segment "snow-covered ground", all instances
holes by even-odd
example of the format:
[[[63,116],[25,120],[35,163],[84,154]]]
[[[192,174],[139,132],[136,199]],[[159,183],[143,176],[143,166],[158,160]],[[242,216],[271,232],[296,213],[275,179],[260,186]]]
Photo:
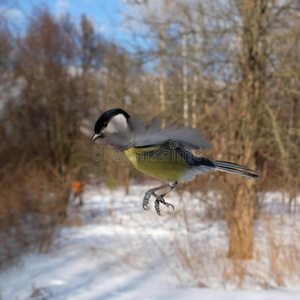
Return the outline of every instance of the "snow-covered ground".
[[[205,212],[205,207],[216,204],[217,195],[210,195],[206,202],[202,202],[186,193],[180,196],[174,192],[167,199],[175,205],[175,211],[166,212],[163,218],[156,215],[151,202],[151,211],[144,211],[141,207],[143,192],[154,185],[135,185],[131,187],[130,195],[125,196],[123,190],[111,191],[104,187],[98,188],[90,188],[85,195],[85,205],[80,209],[74,206],[70,207],[70,217],[79,216],[82,226],[71,226],[63,228],[58,232],[52,247],[47,254],[29,254],[24,256],[20,265],[11,268],[0,274],[0,300],[6,300],[87,299],[139,299],[143,300],[166,299],[265,299],[300,299],[300,290],[299,271],[297,265],[292,276],[286,276],[282,271],[285,288],[261,289],[276,287],[280,281],[275,275],[276,271],[269,262],[268,255],[272,256],[272,249],[267,248],[268,235],[264,234],[266,226],[260,223],[255,224],[256,240],[255,251],[255,260],[239,264],[238,268],[247,270],[242,282],[233,276],[235,268],[226,257],[226,250],[228,246],[228,230],[224,221],[210,219]],[[299,237],[293,235],[294,227],[290,224],[283,224],[279,216],[272,225],[287,230],[283,236],[289,237],[281,243],[290,245],[292,239]],[[278,198],[275,194],[270,194],[267,201],[272,202],[272,197]],[[275,209],[275,214],[280,214],[281,209]],[[289,267],[286,272],[291,272]]]

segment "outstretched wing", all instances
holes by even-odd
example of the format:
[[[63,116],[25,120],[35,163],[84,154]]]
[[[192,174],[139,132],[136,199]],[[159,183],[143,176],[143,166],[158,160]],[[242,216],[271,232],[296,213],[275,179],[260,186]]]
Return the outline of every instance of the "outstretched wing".
[[[210,142],[206,140],[204,136],[198,131],[188,126],[180,128],[177,128],[177,123],[174,123],[164,129],[160,128],[162,123],[160,118],[156,117],[152,120],[148,126],[137,116],[132,116],[128,121],[131,128],[133,132],[133,136],[131,137],[130,146],[141,147],[145,146],[152,145],[162,144],[167,142],[174,143],[174,148],[177,143],[180,148],[184,148],[193,149],[197,150],[203,148],[209,149],[213,147]]]

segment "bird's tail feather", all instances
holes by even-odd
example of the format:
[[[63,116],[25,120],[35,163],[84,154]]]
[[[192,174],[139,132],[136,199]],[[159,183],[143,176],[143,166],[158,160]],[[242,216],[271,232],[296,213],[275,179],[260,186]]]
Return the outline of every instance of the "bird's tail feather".
[[[258,180],[259,178],[259,176],[255,171],[248,168],[247,167],[232,163],[223,161],[211,160],[214,166],[214,169],[220,171],[238,175],[246,177],[251,179]]]

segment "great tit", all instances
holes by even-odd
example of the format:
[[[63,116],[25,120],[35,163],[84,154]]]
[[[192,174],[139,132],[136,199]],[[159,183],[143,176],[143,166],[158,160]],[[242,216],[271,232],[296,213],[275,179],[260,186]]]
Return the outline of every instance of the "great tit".
[[[151,196],[155,196],[155,208],[158,215],[161,215],[160,208],[160,204],[174,208],[173,204],[167,203],[163,197],[180,183],[192,180],[196,175],[216,170],[239,175],[252,179],[258,180],[259,177],[256,172],[244,166],[228,162],[215,160],[196,156],[190,151],[205,148],[211,148],[211,143],[206,140],[201,133],[190,127],[177,128],[176,122],[165,128],[161,129],[161,120],[157,117],[152,120],[148,126],[136,116],[131,116],[125,111],[121,109],[112,109],[103,113],[95,123],[92,141],[99,139],[102,144],[108,144],[119,150],[124,152],[126,156],[136,169],[152,177],[169,183],[149,190],[145,193],[142,206],[145,210],[149,209],[148,204]],[[166,189],[165,193],[158,195],[157,191],[162,189]]]

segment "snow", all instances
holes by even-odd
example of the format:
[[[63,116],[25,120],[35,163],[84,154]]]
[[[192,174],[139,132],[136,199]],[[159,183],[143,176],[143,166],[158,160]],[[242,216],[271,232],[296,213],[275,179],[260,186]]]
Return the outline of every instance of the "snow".
[[[269,300],[300,299],[300,284],[297,280],[297,272],[294,281],[286,281],[288,288],[277,288],[264,290],[257,283],[255,276],[269,276],[267,256],[262,259],[252,263],[252,268],[256,275],[247,279],[240,289],[234,280],[222,284],[222,277],[231,267],[225,250],[228,246],[228,230],[224,221],[220,220],[214,221],[206,219],[203,202],[199,202],[196,195],[192,198],[188,193],[178,194],[172,192],[167,201],[175,205],[175,211],[167,211],[163,218],[156,215],[152,205],[150,211],[144,211],[141,204],[143,193],[157,183],[145,185],[132,185],[129,195],[125,195],[123,190],[110,191],[102,185],[99,189],[91,188],[85,194],[85,204],[81,209],[71,204],[69,217],[80,216],[83,226],[69,226],[60,229],[49,252],[45,254],[33,253],[25,255],[19,265],[11,267],[0,274],[0,300],[57,299],[87,300],[92,299],[126,300],[131,299],[151,300],[168,299],[244,299]],[[262,236],[263,227],[260,223],[255,226],[259,244],[263,244],[265,240]],[[266,203],[271,202],[276,195],[269,194]],[[217,194],[210,194],[208,199],[218,199]],[[216,201],[208,204],[215,205]],[[279,213],[281,209],[275,209]]]

